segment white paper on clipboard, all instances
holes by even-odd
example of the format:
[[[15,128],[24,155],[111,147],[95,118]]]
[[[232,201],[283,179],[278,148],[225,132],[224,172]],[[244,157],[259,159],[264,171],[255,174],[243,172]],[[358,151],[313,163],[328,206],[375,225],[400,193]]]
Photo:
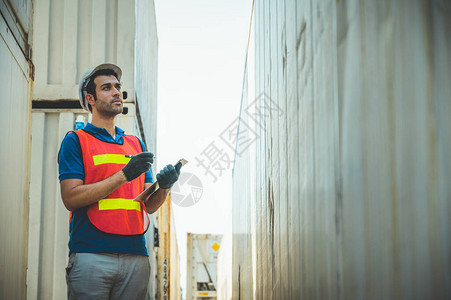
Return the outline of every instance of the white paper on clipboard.
[[[153,184],[146,189],[134,199],[134,201],[139,202],[143,201],[153,194],[154,193],[159,189],[159,185],[157,180]],[[188,164],[188,161],[184,159],[180,159],[174,166],[175,166],[180,163],[181,163],[182,168],[187,162]]]

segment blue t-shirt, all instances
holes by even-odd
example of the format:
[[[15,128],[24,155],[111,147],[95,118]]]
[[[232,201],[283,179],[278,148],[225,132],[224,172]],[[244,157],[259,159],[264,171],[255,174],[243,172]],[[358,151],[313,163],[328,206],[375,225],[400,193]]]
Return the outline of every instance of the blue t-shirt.
[[[69,254],[78,252],[83,253],[128,253],[148,256],[144,235],[116,235],[103,232],[96,228],[89,220],[87,213],[87,207],[83,207],[72,212],[72,217],[70,225]],[[71,132],[65,136],[61,145],[58,157],[59,171],[59,178],[60,182],[65,179],[79,179],[84,181],[84,169],[82,155],[78,138],[75,133]],[[123,144],[124,131],[116,126],[116,137],[114,138],[103,128],[99,128],[89,123],[83,129],[101,141]],[[152,176],[150,171],[145,173],[145,182],[149,183],[153,182]],[[140,141],[143,151],[146,151],[145,145]]]

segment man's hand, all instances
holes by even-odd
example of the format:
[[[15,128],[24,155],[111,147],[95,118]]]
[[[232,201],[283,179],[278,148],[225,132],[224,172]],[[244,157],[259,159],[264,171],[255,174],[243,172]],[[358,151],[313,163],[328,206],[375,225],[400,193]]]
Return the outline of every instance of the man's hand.
[[[122,170],[128,182],[129,182],[135,179],[143,173],[147,171],[151,168],[151,164],[153,163],[153,159],[154,155],[152,153],[148,152],[144,152],[133,156],[128,163]]]
[[[177,181],[180,174],[180,170],[183,164],[179,163],[174,167],[174,166],[170,164],[163,168],[156,176],[160,188],[165,189],[167,189],[171,188],[173,184]]]

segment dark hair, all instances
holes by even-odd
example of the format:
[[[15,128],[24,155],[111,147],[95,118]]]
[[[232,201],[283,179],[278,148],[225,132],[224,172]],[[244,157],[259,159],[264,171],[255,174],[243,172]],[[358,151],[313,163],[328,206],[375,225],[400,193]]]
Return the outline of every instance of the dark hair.
[[[96,86],[94,81],[96,77],[103,75],[112,75],[116,77],[118,80],[118,76],[117,73],[110,69],[104,69],[96,71],[91,77],[86,87],[86,92],[94,96],[94,100],[97,100],[96,93]],[[92,111],[91,105],[88,103],[87,104],[90,112],[91,111]]]

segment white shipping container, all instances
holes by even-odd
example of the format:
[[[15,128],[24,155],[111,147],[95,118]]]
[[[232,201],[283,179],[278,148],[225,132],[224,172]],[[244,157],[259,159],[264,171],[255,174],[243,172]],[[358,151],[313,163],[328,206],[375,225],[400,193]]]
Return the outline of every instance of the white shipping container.
[[[232,254],[232,234],[231,230],[223,235],[221,242],[221,246],[218,252],[217,267],[217,284],[216,288],[217,292],[217,300],[232,300]]]
[[[33,5],[31,0],[10,0],[8,1],[0,1],[0,9],[3,20],[8,24],[9,30],[15,39],[15,43],[19,46],[25,57],[30,58],[31,54],[29,50],[30,50],[31,34],[32,30],[32,15]]]
[[[61,1],[39,0],[34,5],[33,44],[33,62],[36,67],[36,75],[33,93],[33,100],[78,100],[78,79],[90,68],[103,62],[112,62],[121,67],[123,76],[123,90],[127,91],[129,96],[126,102],[133,102],[135,93],[134,89],[135,43],[135,6],[141,1],[127,0],[97,1]],[[146,49],[138,55],[148,55],[151,49]]]
[[[451,161],[448,156],[451,151],[451,88],[451,3],[447,1],[375,1],[369,0],[333,1],[255,0],[254,21],[255,52],[249,52],[249,61],[255,61],[254,76],[255,96],[247,98],[244,86],[239,128],[245,129],[250,123],[255,132],[240,129],[236,141],[256,138],[250,150],[236,159],[233,171],[233,299],[451,299],[451,187]]]
[[[149,151],[155,152],[156,130],[156,103],[157,59],[158,45],[154,1],[134,0],[90,1],[62,1],[40,0],[33,2],[33,40],[33,60],[35,75],[32,98],[33,102],[32,119],[24,115],[31,110],[22,109],[22,103],[31,109],[32,104],[23,101],[21,93],[28,92],[22,86],[9,84],[7,80],[2,81],[16,90],[11,101],[24,116],[17,117],[8,113],[23,126],[29,127],[27,121],[32,124],[31,176],[29,210],[29,222],[15,231],[16,237],[18,232],[25,237],[28,228],[28,261],[26,253],[26,239],[21,249],[13,249],[24,259],[22,279],[12,278],[18,284],[23,284],[24,288],[20,295],[25,294],[25,278],[27,286],[27,299],[62,299],[66,297],[66,287],[64,269],[67,263],[68,213],[62,203],[59,190],[57,156],[60,143],[67,131],[75,129],[76,121],[86,122],[91,117],[84,110],[74,108],[78,106],[78,80],[89,67],[105,62],[117,63],[123,71],[123,89],[129,93],[125,104],[129,114],[117,116],[116,124],[128,134],[138,135],[146,144]],[[152,273],[148,294],[150,299],[154,299],[157,267],[153,249],[153,226],[146,234]],[[20,172],[20,179],[25,188],[16,187],[16,192],[28,192],[25,172]],[[13,6],[24,7],[25,11],[17,16],[24,16],[30,8],[20,1],[15,1]],[[21,63],[24,75],[28,75],[28,63],[16,57],[16,61]],[[30,134],[22,133],[22,128],[15,125],[9,127],[18,129],[17,136],[29,139]],[[27,145],[12,143],[9,148],[28,150]],[[22,155],[18,161],[28,166],[26,158],[17,149],[15,155]],[[15,196],[14,206],[22,205],[20,197]],[[28,215],[18,211],[24,220],[28,222]],[[4,297],[0,299],[21,299],[26,297]],[[22,219],[10,214],[18,223]],[[21,24],[25,24],[25,19],[21,17]],[[17,244],[22,239],[15,237]],[[10,161],[12,157],[1,157]],[[1,242],[8,241],[2,237]]]
[[[28,37],[31,25],[30,18],[31,1],[24,0],[22,1],[0,1],[0,64],[1,68],[0,77],[0,88],[2,92],[0,126],[2,130],[2,140],[0,144],[0,163],[1,167],[0,184],[1,195],[0,202],[0,299],[22,299],[26,298],[27,242],[29,194],[28,185],[29,181],[30,143],[30,130],[31,94],[33,83],[33,65],[28,59]]]
[[[86,123],[91,115],[82,110],[44,110],[34,109],[32,115],[32,130],[30,192],[28,242],[27,299],[62,299],[66,297],[65,267],[67,263],[68,255],[69,223],[69,213],[63,204],[60,194],[60,187],[58,179],[58,168],[57,159],[59,147],[62,140],[68,131],[74,130],[77,122]],[[117,122],[121,128],[132,134],[136,134],[134,127],[134,104],[125,104],[129,109],[129,114],[118,116]]]
[[[222,235],[198,234],[188,233],[187,240],[187,290],[186,299],[196,299],[200,298],[205,299],[216,299],[217,281],[217,265],[218,253],[221,243]]]
[[[128,114],[117,117],[117,125],[128,133],[139,135],[147,144],[149,150],[154,152],[156,148],[156,99],[158,43],[154,1],[136,0],[88,1],[12,0],[0,2],[0,64],[2,68],[0,86],[3,90],[1,127],[6,135],[0,145],[2,172],[0,183],[2,192],[0,217],[0,299],[62,299],[66,297],[66,287],[64,269],[67,261],[68,213],[61,202],[57,167],[57,156],[60,143],[66,132],[75,128],[77,122],[84,123],[90,118],[86,112],[75,108],[78,104],[78,78],[91,66],[104,62],[114,62],[123,69],[124,88],[128,93],[127,104]],[[146,234],[150,253],[153,253],[153,229]],[[153,276],[156,269],[156,261],[151,254],[150,260]],[[152,279],[148,295],[151,299],[155,291]],[[171,272],[174,277],[179,273],[178,269]]]

